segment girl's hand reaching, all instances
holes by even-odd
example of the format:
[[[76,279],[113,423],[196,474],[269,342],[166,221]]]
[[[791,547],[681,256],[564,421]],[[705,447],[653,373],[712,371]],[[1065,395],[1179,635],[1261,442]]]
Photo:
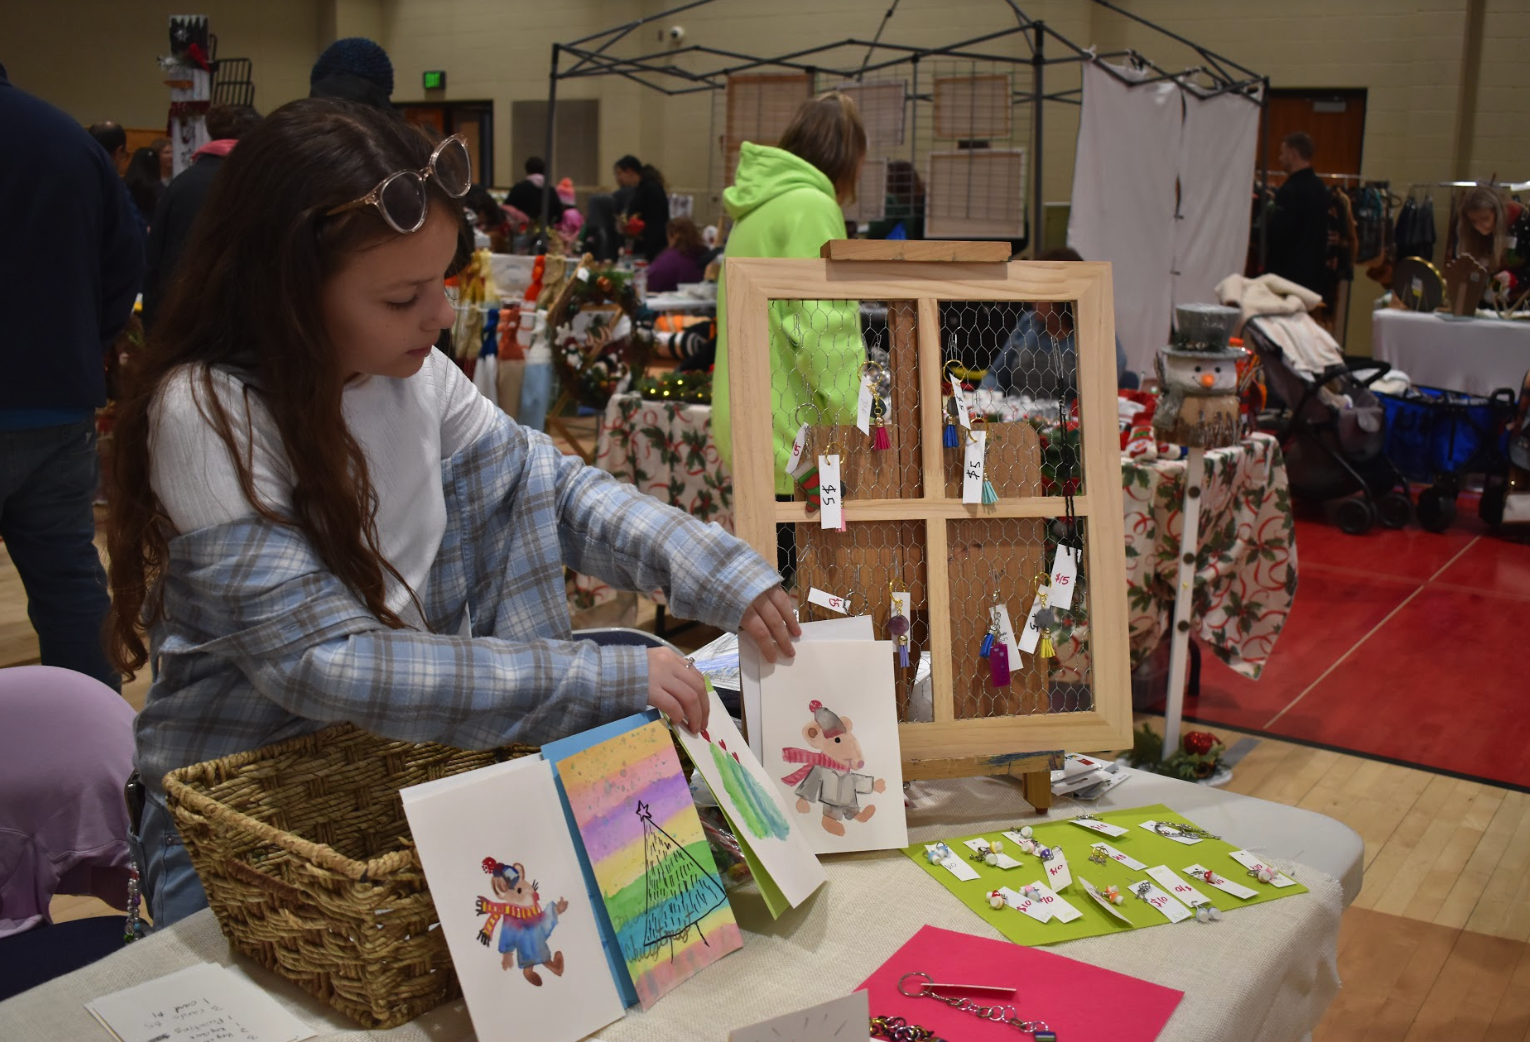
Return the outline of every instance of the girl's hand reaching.
[[[749,635],[767,662],[775,663],[779,653],[789,659],[796,655],[792,640],[801,636],[801,628],[794,615],[790,599],[783,589],[778,586],[758,596],[746,610],[740,625],[740,631]]]
[[[707,727],[709,704],[703,676],[691,662],[667,648],[652,648],[647,651],[649,677],[648,696],[650,705],[659,710],[675,724],[682,724],[694,735]]]

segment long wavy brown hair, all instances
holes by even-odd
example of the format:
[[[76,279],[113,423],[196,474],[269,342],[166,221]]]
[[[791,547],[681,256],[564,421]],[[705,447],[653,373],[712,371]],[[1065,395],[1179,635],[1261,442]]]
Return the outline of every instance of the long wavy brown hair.
[[[326,334],[320,288],[347,255],[395,236],[375,207],[361,207],[330,218],[327,211],[363,196],[393,171],[424,169],[434,145],[422,133],[389,113],[332,99],[305,99],[283,106],[240,140],[218,173],[144,350],[135,356],[114,429],[116,450],[107,536],[113,604],[107,630],[107,647],[116,665],[130,677],[148,660],[144,631],[163,615],[163,577],[175,528],[151,488],[150,422],[160,390],[181,367],[189,367],[199,411],[228,448],[243,494],[262,518],[301,530],[325,564],[386,626],[400,629],[404,624],[385,602],[386,575],[404,581],[380,551],[375,522],[377,503],[364,453],[342,418],[342,390],[347,377]],[[213,367],[235,370],[244,382],[246,401],[256,394],[274,419],[294,481],[290,514],[262,501],[254,488],[249,416],[229,415],[214,388]],[[433,204],[460,215],[460,206],[427,178]]]

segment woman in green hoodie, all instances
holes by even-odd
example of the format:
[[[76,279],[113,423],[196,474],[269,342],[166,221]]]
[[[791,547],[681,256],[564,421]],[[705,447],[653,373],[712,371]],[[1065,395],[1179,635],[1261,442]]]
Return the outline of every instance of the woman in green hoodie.
[[[866,131],[854,104],[845,94],[830,92],[803,103],[776,147],[744,142],[734,184],[724,192],[724,204],[735,225],[725,248],[727,258],[817,258],[824,241],[845,236],[842,203],[852,198],[867,148]],[[865,361],[857,301],[781,301],[769,305],[776,494],[790,496],[793,481],[785,470],[799,423],[853,424],[861,369]],[[723,460],[732,466],[725,281],[720,278],[712,432]],[[796,413],[803,404],[816,406],[799,420]]]

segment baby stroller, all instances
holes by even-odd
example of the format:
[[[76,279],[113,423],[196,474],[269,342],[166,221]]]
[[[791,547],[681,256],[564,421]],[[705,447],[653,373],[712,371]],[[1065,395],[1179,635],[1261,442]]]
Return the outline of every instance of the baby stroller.
[[[1285,406],[1264,426],[1277,435],[1285,455],[1292,494],[1320,502],[1343,498],[1336,506],[1336,521],[1345,534],[1363,534],[1377,521],[1387,528],[1405,528],[1414,512],[1406,480],[1383,452],[1386,435],[1385,410],[1369,386],[1388,372],[1391,366],[1368,358],[1348,358],[1341,355],[1317,372],[1308,374],[1289,363],[1279,341],[1288,329],[1280,326],[1308,316],[1257,316],[1244,324],[1243,339],[1259,356],[1269,387]],[[1363,380],[1355,373],[1373,369]]]

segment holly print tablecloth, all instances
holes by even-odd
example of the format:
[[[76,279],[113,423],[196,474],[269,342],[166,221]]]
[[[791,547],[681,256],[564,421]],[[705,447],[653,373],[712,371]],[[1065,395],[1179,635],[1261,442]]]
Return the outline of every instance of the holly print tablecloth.
[[[1208,452],[1193,610],[1195,632],[1230,668],[1257,679],[1275,644],[1293,602],[1297,579],[1294,528],[1284,460],[1274,437],[1256,433],[1235,447]],[[629,393],[612,397],[601,423],[594,465],[699,518],[732,529],[731,478],[710,436],[711,406],[649,401]],[[1168,628],[1173,605],[1186,466],[1184,460],[1143,462],[1123,459],[1123,501],[1131,656],[1134,667],[1156,647]],[[571,594],[575,609],[586,609],[614,600],[617,594],[598,580],[578,575]],[[1074,642],[1072,632],[1064,635],[1056,679],[1068,680]]]

